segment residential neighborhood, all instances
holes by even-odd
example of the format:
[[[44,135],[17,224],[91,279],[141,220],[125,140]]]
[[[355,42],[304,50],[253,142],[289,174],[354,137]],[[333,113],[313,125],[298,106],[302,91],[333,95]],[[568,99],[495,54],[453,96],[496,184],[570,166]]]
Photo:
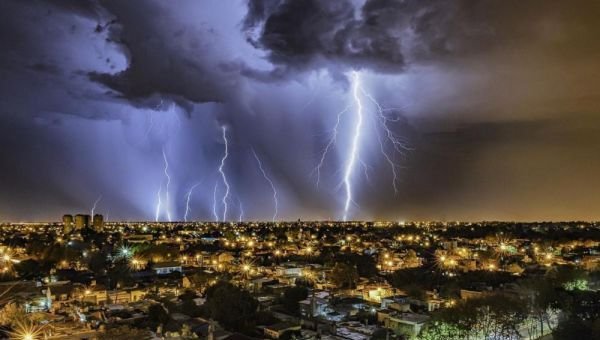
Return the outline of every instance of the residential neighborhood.
[[[600,226],[593,223],[549,223],[325,222],[257,223],[118,223],[72,224],[68,214],[62,223],[32,224],[4,224],[1,229],[0,321],[6,336],[19,339],[97,339],[139,336],[150,339],[241,339],[257,338],[280,339],[485,339],[494,338],[519,339],[566,338],[561,335],[597,325],[600,308]]]

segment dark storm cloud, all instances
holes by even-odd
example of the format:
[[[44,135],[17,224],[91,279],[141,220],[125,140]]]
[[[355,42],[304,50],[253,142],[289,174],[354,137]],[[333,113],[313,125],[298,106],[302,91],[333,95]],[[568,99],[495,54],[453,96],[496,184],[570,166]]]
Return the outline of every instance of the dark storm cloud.
[[[532,50],[537,49],[557,54],[560,47],[575,53],[592,51],[598,54],[598,29],[594,23],[600,10],[598,2],[582,1],[576,3],[539,1],[481,1],[465,0],[453,1],[431,0],[367,0],[362,7],[349,0],[320,1],[316,0],[250,0],[243,28],[252,44],[267,51],[269,60],[278,65],[293,69],[320,68],[363,68],[386,73],[403,72],[409,64],[446,61],[461,58],[469,58],[501,48],[505,50],[516,49]],[[281,76],[282,71],[277,68],[275,76]]]
[[[217,57],[210,45],[219,38],[209,27],[200,23],[182,21],[177,16],[178,10],[194,6],[193,2],[181,1],[176,8],[160,1],[142,1],[80,0],[50,0],[41,2],[39,7],[9,2],[6,5],[14,8],[4,12],[7,16],[10,12],[21,11],[30,7],[32,12],[38,10],[44,5],[47,9],[45,17],[61,17],[71,23],[71,30],[78,31],[85,30],[92,38],[113,46],[117,55],[104,55],[100,61],[106,67],[90,70],[83,69],[75,70],[74,75],[85,76],[106,88],[104,95],[110,98],[125,101],[134,106],[154,108],[158,106],[161,98],[175,102],[188,111],[193,110],[192,103],[219,102],[224,100],[225,89],[230,90],[235,84],[235,80],[225,78],[218,70]],[[0,31],[7,36],[0,36],[4,46],[19,45],[22,49],[16,58],[48,54],[48,50],[42,50],[34,40],[26,38],[27,33],[36,29],[25,22],[17,22],[15,17],[5,20],[6,29]],[[64,68],[58,61],[53,60],[54,64],[38,62],[28,66],[30,69],[42,72]],[[78,17],[93,21],[93,28],[82,26]],[[114,57],[126,57],[127,66],[123,67],[115,62]],[[20,29],[24,37],[18,37]],[[20,28],[15,33],[15,26]]]
[[[107,98],[97,89],[101,87],[89,81],[85,73],[97,71],[110,72],[110,66],[104,61],[116,55],[115,51],[106,48],[103,35],[93,33],[102,10],[91,2],[83,1],[22,2],[18,1],[5,1],[0,4],[0,44],[3,48],[3,52],[0,56],[0,70],[3,80],[0,84],[0,91],[3,110],[11,114],[17,113],[27,116],[40,116],[47,112],[63,113],[91,118],[114,119],[115,115],[95,105],[86,105]],[[30,96],[36,97],[32,101]]]
[[[366,67],[378,70],[401,70],[404,66],[404,60],[400,46],[400,38],[387,33],[384,27],[366,24],[360,20],[355,19],[355,8],[351,1],[344,0],[336,1],[303,0],[299,1],[250,1],[248,14],[243,25],[251,43],[268,51],[270,60],[276,64],[302,69],[325,64],[335,69],[336,64],[352,65],[356,67]],[[260,30],[258,38],[252,37],[252,30]]]
[[[65,11],[71,13],[94,19],[99,20],[101,19],[103,10],[101,6],[97,0],[42,0],[51,6],[51,10],[54,9],[61,11]]]
[[[195,102],[223,101],[223,89],[229,85],[226,79],[216,80],[220,76],[215,73],[210,61],[209,43],[214,37],[209,28],[199,28],[179,22],[170,11],[174,9],[164,3],[143,1],[102,1],[104,8],[115,17],[114,24],[109,25],[110,39],[121,45],[128,58],[129,64],[125,70],[116,74],[100,73],[95,72],[90,74],[90,78],[103,84],[115,91],[117,96],[133,101],[139,102],[156,94],[171,98],[186,108],[184,100]],[[157,105],[153,101],[151,105]],[[140,11],[141,6],[144,10]]]

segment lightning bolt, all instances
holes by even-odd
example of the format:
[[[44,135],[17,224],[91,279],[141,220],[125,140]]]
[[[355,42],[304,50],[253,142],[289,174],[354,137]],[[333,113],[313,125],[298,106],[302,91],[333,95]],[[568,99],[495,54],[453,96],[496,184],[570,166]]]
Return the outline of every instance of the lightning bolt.
[[[168,171],[169,167],[169,165],[164,147],[163,146],[162,152],[164,163],[164,174],[166,178],[165,198],[165,205],[166,209],[167,219],[170,223],[172,221],[171,217],[170,206],[169,188],[171,180],[171,178]]]
[[[157,204],[155,210],[155,222],[158,222],[159,220],[162,202],[161,203],[162,187],[162,181],[159,186],[159,189],[157,193]]]
[[[93,207],[91,209],[91,216],[93,217],[98,203],[102,200],[102,195],[99,195],[98,197],[93,204]]]
[[[338,130],[341,120],[342,116],[348,111],[350,107],[346,107],[346,108],[338,113],[337,116],[336,122],[332,130],[331,136],[322,153],[319,162],[313,171],[317,174],[316,186],[318,187],[320,182],[320,173],[325,161],[327,155],[331,148],[336,142],[339,129]]]
[[[359,82],[359,88],[362,94],[373,103],[377,111],[377,120],[381,129],[383,130],[386,139],[392,146],[395,151],[399,153],[403,153],[406,151],[411,150],[408,146],[406,140],[395,134],[390,128],[388,124],[398,121],[398,118],[394,119],[389,117],[385,114],[388,111],[396,109],[394,108],[384,108],[376,101],[372,95],[365,90]],[[398,177],[397,173],[400,166],[394,161],[392,157],[385,149],[385,144],[380,134],[378,136],[378,141],[380,146],[380,150],[387,163],[389,164],[393,175],[392,184],[395,194],[399,193],[397,185],[398,181]]]
[[[262,163],[260,159],[254,149],[252,149],[252,152],[258,164],[260,170],[262,174],[265,179],[269,184],[270,185],[273,192],[274,210],[274,214],[271,221],[275,222],[278,214],[278,196],[276,188],[273,181],[271,179],[267,174],[262,165]]]
[[[219,216],[217,210],[217,197],[218,181],[215,185],[213,193],[213,215],[216,222],[219,222]]]
[[[242,203],[240,199],[238,197],[239,209],[239,217],[238,221],[240,224],[243,220],[244,215],[244,211]]]
[[[149,135],[154,125],[154,111],[158,111],[162,109],[163,101],[162,99],[161,99],[159,104],[155,107],[153,111],[150,111],[149,118],[149,124],[145,134],[146,139]]]
[[[356,72],[352,72],[353,85],[352,88],[353,97],[356,105],[356,119],[349,158],[344,173],[344,184],[346,193],[346,197],[344,207],[343,220],[346,221],[348,216],[350,205],[353,201],[352,178],[353,170],[357,161],[359,158],[359,146],[363,121],[363,105],[359,95],[360,85],[360,75]]]
[[[165,199],[165,209],[168,221],[171,222],[171,216],[169,204],[170,199],[169,194],[169,189],[171,178],[168,171],[169,165],[164,147],[163,146],[162,151],[164,166],[163,172],[166,178]],[[157,191],[157,202],[155,210],[155,221],[158,223],[162,209],[162,180]]]
[[[190,188],[186,195],[186,208],[184,216],[184,221],[187,222],[187,218],[190,211],[190,199],[193,191],[197,186],[201,184],[200,182],[198,183],[197,183]]]
[[[357,166],[361,165],[366,180],[370,181],[368,171],[370,167],[360,156],[363,129],[366,117],[365,113],[366,109],[365,100],[371,103],[374,108],[374,114],[369,116],[375,121],[375,128],[380,151],[383,158],[390,167],[392,175],[392,185],[394,193],[398,193],[398,170],[400,166],[394,161],[393,152],[402,154],[410,149],[406,140],[396,134],[390,126],[391,123],[398,122],[400,118],[393,118],[389,116],[388,112],[399,108],[385,108],[363,87],[360,72],[354,71],[350,74],[352,100],[355,111],[355,119],[353,123],[351,133],[350,148],[343,166],[343,179],[340,185],[344,187],[345,195],[343,215],[343,221],[348,219],[351,204],[355,204],[353,193],[353,180]],[[319,186],[320,174],[327,155],[335,145],[342,117],[351,107],[347,107],[337,114],[337,118],[329,139],[313,172],[317,173],[317,187]],[[392,151],[388,151],[390,145]]]
[[[218,170],[220,172],[223,183],[225,187],[225,192],[222,198],[223,210],[223,219],[224,223],[227,219],[227,215],[228,205],[227,201],[229,197],[230,186],[227,180],[226,175],[224,171],[225,163],[228,157],[228,147],[227,130],[225,126],[222,126],[222,136],[225,147],[224,150],[224,154],[219,167]]]

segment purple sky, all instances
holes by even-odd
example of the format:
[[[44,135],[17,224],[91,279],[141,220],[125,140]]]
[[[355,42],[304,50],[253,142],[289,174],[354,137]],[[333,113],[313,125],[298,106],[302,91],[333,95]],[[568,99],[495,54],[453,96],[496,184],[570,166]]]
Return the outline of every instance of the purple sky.
[[[226,126],[230,152],[223,168],[230,186],[227,220],[238,220],[243,206],[243,220],[271,220],[274,213],[273,193],[251,150],[260,157],[265,172],[277,190],[279,220],[342,218],[346,196],[344,174],[349,161],[358,106],[352,95],[352,71],[360,74],[365,123],[360,134],[358,159],[351,177],[353,201],[348,213],[350,219],[427,220],[585,220],[600,219],[600,53],[600,3],[594,1],[556,2],[541,1],[321,0],[143,0],[47,0],[29,1],[5,0],[0,3],[0,221],[58,220],[63,213],[89,212],[95,200],[102,195],[96,211],[114,220],[154,220],[160,195],[159,219],[184,220],[188,189],[198,184],[189,196],[188,220],[213,220],[214,189],[217,184],[217,212],[222,218],[225,186],[218,171],[225,148],[221,127]],[[384,108],[389,130],[404,142],[407,149],[396,153],[382,127],[376,106],[367,97],[367,93]],[[323,159],[318,187],[315,170],[332,136],[340,112],[337,138]],[[394,193],[392,168],[386,154],[396,166],[398,191]],[[168,207],[163,152],[169,163]]]

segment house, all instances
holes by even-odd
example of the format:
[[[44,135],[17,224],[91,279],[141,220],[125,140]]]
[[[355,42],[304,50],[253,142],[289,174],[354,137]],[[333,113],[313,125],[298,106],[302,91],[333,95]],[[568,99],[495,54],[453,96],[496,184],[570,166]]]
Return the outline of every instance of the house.
[[[315,297],[310,297],[306,299],[299,302],[300,310],[302,316],[307,317],[311,317],[315,316],[324,315],[333,311],[329,306],[328,300],[326,298],[318,297],[316,294]]]
[[[231,265],[235,258],[232,253],[223,251],[215,253],[203,252],[196,255],[195,259],[198,264],[205,267],[211,267],[215,269],[225,269]]]
[[[384,321],[384,326],[399,335],[403,335],[411,339],[415,338],[421,331],[421,330],[428,320],[430,316],[407,312],[406,313],[388,314]]]
[[[51,306],[52,298],[48,289],[43,289],[42,285],[38,282],[30,281],[11,281],[9,282],[4,282],[0,283],[0,303],[4,304],[13,300],[19,300],[24,302],[25,310],[27,312],[47,311]]]
[[[96,285],[80,293],[80,296],[76,297],[82,301],[97,305],[111,303],[118,304],[136,302],[141,301],[147,293],[144,289],[136,288],[128,288],[124,289],[108,290],[102,285]]]
[[[58,281],[50,283],[46,286],[45,294],[49,297],[49,301],[51,301],[53,307],[59,308],[62,304],[69,303],[75,298],[76,292],[81,290],[83,286],[79,284],[75,285],[69,281]]]
[[[123,238],[129,243],[148,243],[152,242],[153,238],[153,234],[135,234],[131,235],[127,235]]]
[[[381,309],[389,309],[398,311],[405,312],[410,310],[410,299],[405,295],[395,295],[397,296],[382,299],[381,304]]]
[[[215,259],[218,265],[219,264],[228,265],[232,263],[235,258],[230,252],[218,252],[213,258]]]
[[[486,292],[483,290],[476,290],[460,289],[460,295],[461,299],[465,300],[470,299],[483,297]]]
[[[176,261],[173,261],[169,262],[161,262],[153,265],[152,269],[154,270],[157,275],[165,275],[170,274],[174,272],[178,272],[182,273],[183,271],[181,263]]]
[[[303,267],[277,267],[276,270],[276,276],[281,277],[285,277],[283,276],[290,277],[298,277],[302,276],[303,271]]]
[[[278,280],[264,277],[260,277],[262,278],[257,278],[252,280],[248,288],[253,291],[260,291],[263,287],[276,284],[278,283]]]
[[[397,290],[386,283],[369,283],[364,285],[358,286],[356,290],[357,295],[361,295],[363,299],[367,301],[379,303],[385,298],[393,296],[397,294]]]
[[[300,325],[284,322],[283,323],[279,323],[269,326],[264,327],[264,334],[268,337],[273,339],[277,339],[286,332],[298,332],[302,329]]]

